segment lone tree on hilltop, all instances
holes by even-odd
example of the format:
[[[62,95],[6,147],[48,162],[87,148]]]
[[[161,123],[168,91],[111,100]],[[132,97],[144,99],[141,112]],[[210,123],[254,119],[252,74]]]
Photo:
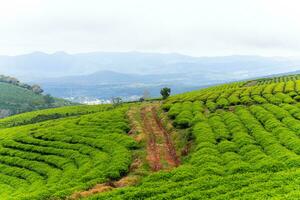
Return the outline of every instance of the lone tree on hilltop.
[[[121,105],[123,102],[121,97],[113,97],[112,99],[112,103],[114,107]]]
[[[160,94],[161,94],[163,99],[167,99],[170,95],[171,91],[171,89],[166,87],[164,88],[162,88],[160,92]]]

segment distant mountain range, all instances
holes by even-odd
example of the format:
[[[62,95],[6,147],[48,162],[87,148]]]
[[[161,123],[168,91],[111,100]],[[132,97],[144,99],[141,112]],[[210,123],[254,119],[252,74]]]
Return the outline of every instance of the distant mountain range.
[[[100,52],[73,54],[68,54],[64,52],[59,52],[52,54],[48,54],[40,52],[35,52],[30,54],[15,56],[0,56],[0,74],[5,74],[15,76],[23,80],[28,80],[48,78],[91,74],[99,71],[103,71],[107,70],[121,73],[138,74],[158,74],[181,73],[194,73],[201,74],[211,79],[226,77],[230,76],[234,78],[264,74],[278,73],[296,70],[300,69],[300,58],[280,57],[241,56],[205,57],[195,57],[178,54],[144,53],[138,52],[127,52],[123,53],[117,52]]]
[[[98,52],[74,54],[68,54],[64,52],[59,52],[52,54],[48,54],[40,52],[17,56],[0,56],[0,74],[3,74],[15,76],[24,81],[42,85],[46,92],[59,97],[83,97],[102,98],[107,99],[113,96],[138,96],[142,94],[144,90],[150,90],[153,96],[159,95],[159,88],[165,86],[172,87],[173,92],[183,92],[208,85],[225,82],[289,72],[292,71],[300,70],[300,58],[292,57],[277,57],[243,56],[203,57],[195,57],[178,54],[144,53],[138,52]]]
[[[201,77],[193,83],[190,80],[196,79],[196,77],[189,76],[186,74],[150,74],[146,75],[138,74],[128,74],[109,71],[101,71],[89,75],[77,76],[72,76],[57,78],[52,78],[41,80],[38,82],[46,92],[58,97],[67,98],[73,97],[78,100],[83,97],[88,97],[92,99],[101,99],[108,100],[114,97],[119,96],[127,100],[132,100],[137,98],[142,95],[146,90],[153,98],[159,95],[160,88],[165,87],[172,87],[172,93],[179,93],[193,89],[197,89],[201,85],[215,83],[217,82],[209,82],[208,80],[202,81]]]

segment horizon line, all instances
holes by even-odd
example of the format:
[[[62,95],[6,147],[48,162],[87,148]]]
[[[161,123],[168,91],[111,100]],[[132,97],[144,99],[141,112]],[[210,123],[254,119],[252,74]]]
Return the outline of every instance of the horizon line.
[[[49,55],[50,56],[61,54],[70,55],[91,54],[96,53],[101,53],[106,54],[104,53],[110,54],[108,53],[115,54],[128,54],[132,53],[141,54],[148,54],[167,55],[171,55],[184,56],[194,58],[206,58],[227,57],[256,57],[275,58],[296,58],[300,57],[300,54],[299,56],[295,56],[279,55],[281,56],[275,55],[269,55],[249,54],[242,54],[244,53],[239,54],[235,54],[217,55],[197,55],[199,56],[191,55],[186,53],[174,52],[151,51],[144,51],[146,50],[140,51],[136,50],[120,51],[105,51],[101,50],[76,52],[71,52],[63,50],[59,51],[33,51],[26,53],[15,54],[13,55],[1,54],[0,57],[14,57],[30,55],[37,54]]]

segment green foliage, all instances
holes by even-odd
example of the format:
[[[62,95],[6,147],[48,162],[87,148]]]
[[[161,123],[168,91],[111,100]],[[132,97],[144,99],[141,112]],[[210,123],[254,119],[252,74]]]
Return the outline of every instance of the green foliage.
[[[166,87],[164,88],[162,88],[160,92],[160,94],[161,94],[163,99],[167,99],[170,95],[171,91],[171,89]]]
[[[180,111],[181,113],[181,103],[176,103],[174,104],[173,104],[169,110],[168,115],[171,119],[175,119],[176,116],[179,115]]]
[[[164,103],[161,107],[163,110],[167,112],[168,111],[169,111],[172,106],[172,104],[168,103]]]
[[[177,127],[184,128],[190,128],[194,138],[192,150],[182,165],[178,168],[168,172],[161,172],[151,175],[143,180],[138,186],[119,189],[112,192],[97,195],[88,199],[92,200],[111,199],[211,199],[299,199],[300,169],[300,104],[298,103],[300,94],[300,87],[299,74],[290,76],[261,79],[253,81],[226,84],[169,97],[164,103],[163,108]]]
[[[112,99],[112,103],[114,107],[120,106],[123,102],[121,97],[115,97],[113,98]]]
[[[189,155],[183,159],[182,165],[172,170],[157,172],[143,178],[138,185],[116,189],[110,192],[98,194],[86,199],[126,199],[130,200],[153,199],[300,199],[300,192],[300,155],[300,103],[297,103],[300,95],[300,82],[297,76],[286,76],[245,82],[240,82],[221,85],[170,97],[164,101],[162,108],[177,128],[187,128],[186,132],[191,132],[193,140]],[[125,117],[126,105],[122,105],[115,108],[113,106],[83,107],[79,106],[35,112],[0,120],[0,155],[0,194],[8,200],[12,195],[16,199],[46,199],[58,197],[65,197],[74,191],[90,187],[97,183],[101,183],[111,179],[117,179],[126,173],[131,162],[131,150],[137,147],[136,142],[124,134],[130,129]]]
[[[221,108],[225,108],[228,107],[229,103],[229,102],[226,98],[222,97],[224,98],[221,98],[216,101],[217,107]]]
[[[55,100],[51,95],[47,94],[44,96],[44,100],[46,104],[50,105],[54,103],[55,101]]]
[[[137,143],[125,134],[129,131],[129,126],[125,116],[128,107],[123,106],[113,109],[111,105],[103,105],[101,106],[76,106],[45,110],[22,114],[10,117],[2,120],[2,126],[7,128],[0,130],[0,182],[2,187],[0,188],[1,199],[52,199],[65,197],[73,193],[74,191],[87,189],[96,184],[105,182],[111,179],[117,179],[127,172],[132,159],[130,150],[138,147]]]
[[[0,75],[0,83],[5,83],[22,88],[28,90],[29,90],[35,93],[35,94],[39,94],[43,93],[43,89],[38,85],[37,84],[31,85],[23,83],[22,83],[17,79],[13,77],[8,76]]]
[[[228,84],[221,85],[200,90],[177,95],[170,97],[167,102],[169,104],[177,102],[182,102],[189,101],[194,102],[198,101],[203,102],[204,107],[208,108],[212,113],[218,109],[230,109],[230,106],[243,105],[263,104],[268,103],[279,105],[283,103],[293,104],[300,100],[298,92],[300,92],[300,75],[293,75],[282,78],[266,79],[261,79],[256,81],[256,84],[248,84],[244,82],[240,82]]]
[[[0,89],[1,93],[0,98],[0,118],[5,117],[9,115],[20,113],[33,110],[42,109],[52,107],[56,107],[65,105],[69,105],[72,103],[62,100],[60,100],[51,98],[51,99],[50,103],[49,101],[45,102],[45,101],[47,97],[44,96],[39,94],[34,93],[32,90],[25,89],[25,88],[14,85],[15,84],[4,83],[0,81]]]
[[[6,128],[10,127],[36,123],[48,120],[63,118],[73,116],[88,114],[99,112],[107,110],[112,109],[112,105],[98,105],[90,106],[84,105],[80,105],[78,106],[68,106],[57,108],[47,109],[20,114],[4,118],[5,119],[0,119],[0,128]]]
[[[187,110],[182,111],[179,115],[178,115],[174,121],[174,125],[180,128],[186,128],[190,126],[192,122],[193,116],[192,112]]]

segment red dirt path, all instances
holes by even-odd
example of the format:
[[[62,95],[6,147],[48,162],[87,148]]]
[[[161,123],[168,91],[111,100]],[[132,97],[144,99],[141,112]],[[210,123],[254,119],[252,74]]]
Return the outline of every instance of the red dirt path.
[[[146,137],[147,145],[146,149],[147,151],[147,160],[149,164],[152,171],[157,171],[161,170],[165,168],[171,168],[176,167],[180,164],[180,160],[176,153],[176,150],[173,144],[172,139],[168,131],[164,127],[161,121],[158,116],[157,111],[157,106],[153,105],[147,105],[149,106],[142,107],[140,111],[141,119],[142,121],[135,120],[133,124],[137,123],[141,126]],[[94,194],[99,193],[106,192],[118,188],[136,184],[137,180],[136,177],[125,176],[118,181],[109,182],[95,185],[94,187],[88,190],[76,192],[67,199],[74,200],[84,197],[87,197]],[[133,166],[140,165],[134,162],[130,168],[134,170]],[[133,130],[128,133],[131,134]]]
[[[160,170],[164,168],[164,162],[165,160],[170,168],[178,166],[180,163],[179,157],[177,156],[175,147],[174,146],[170,134],[166,130],[163,125],[157,114],[157,110],[155,106],[147,106],[141,109],[141,114],[143,121],[144,132],[147,137],[147,159],[152,170],[156,171]]]

